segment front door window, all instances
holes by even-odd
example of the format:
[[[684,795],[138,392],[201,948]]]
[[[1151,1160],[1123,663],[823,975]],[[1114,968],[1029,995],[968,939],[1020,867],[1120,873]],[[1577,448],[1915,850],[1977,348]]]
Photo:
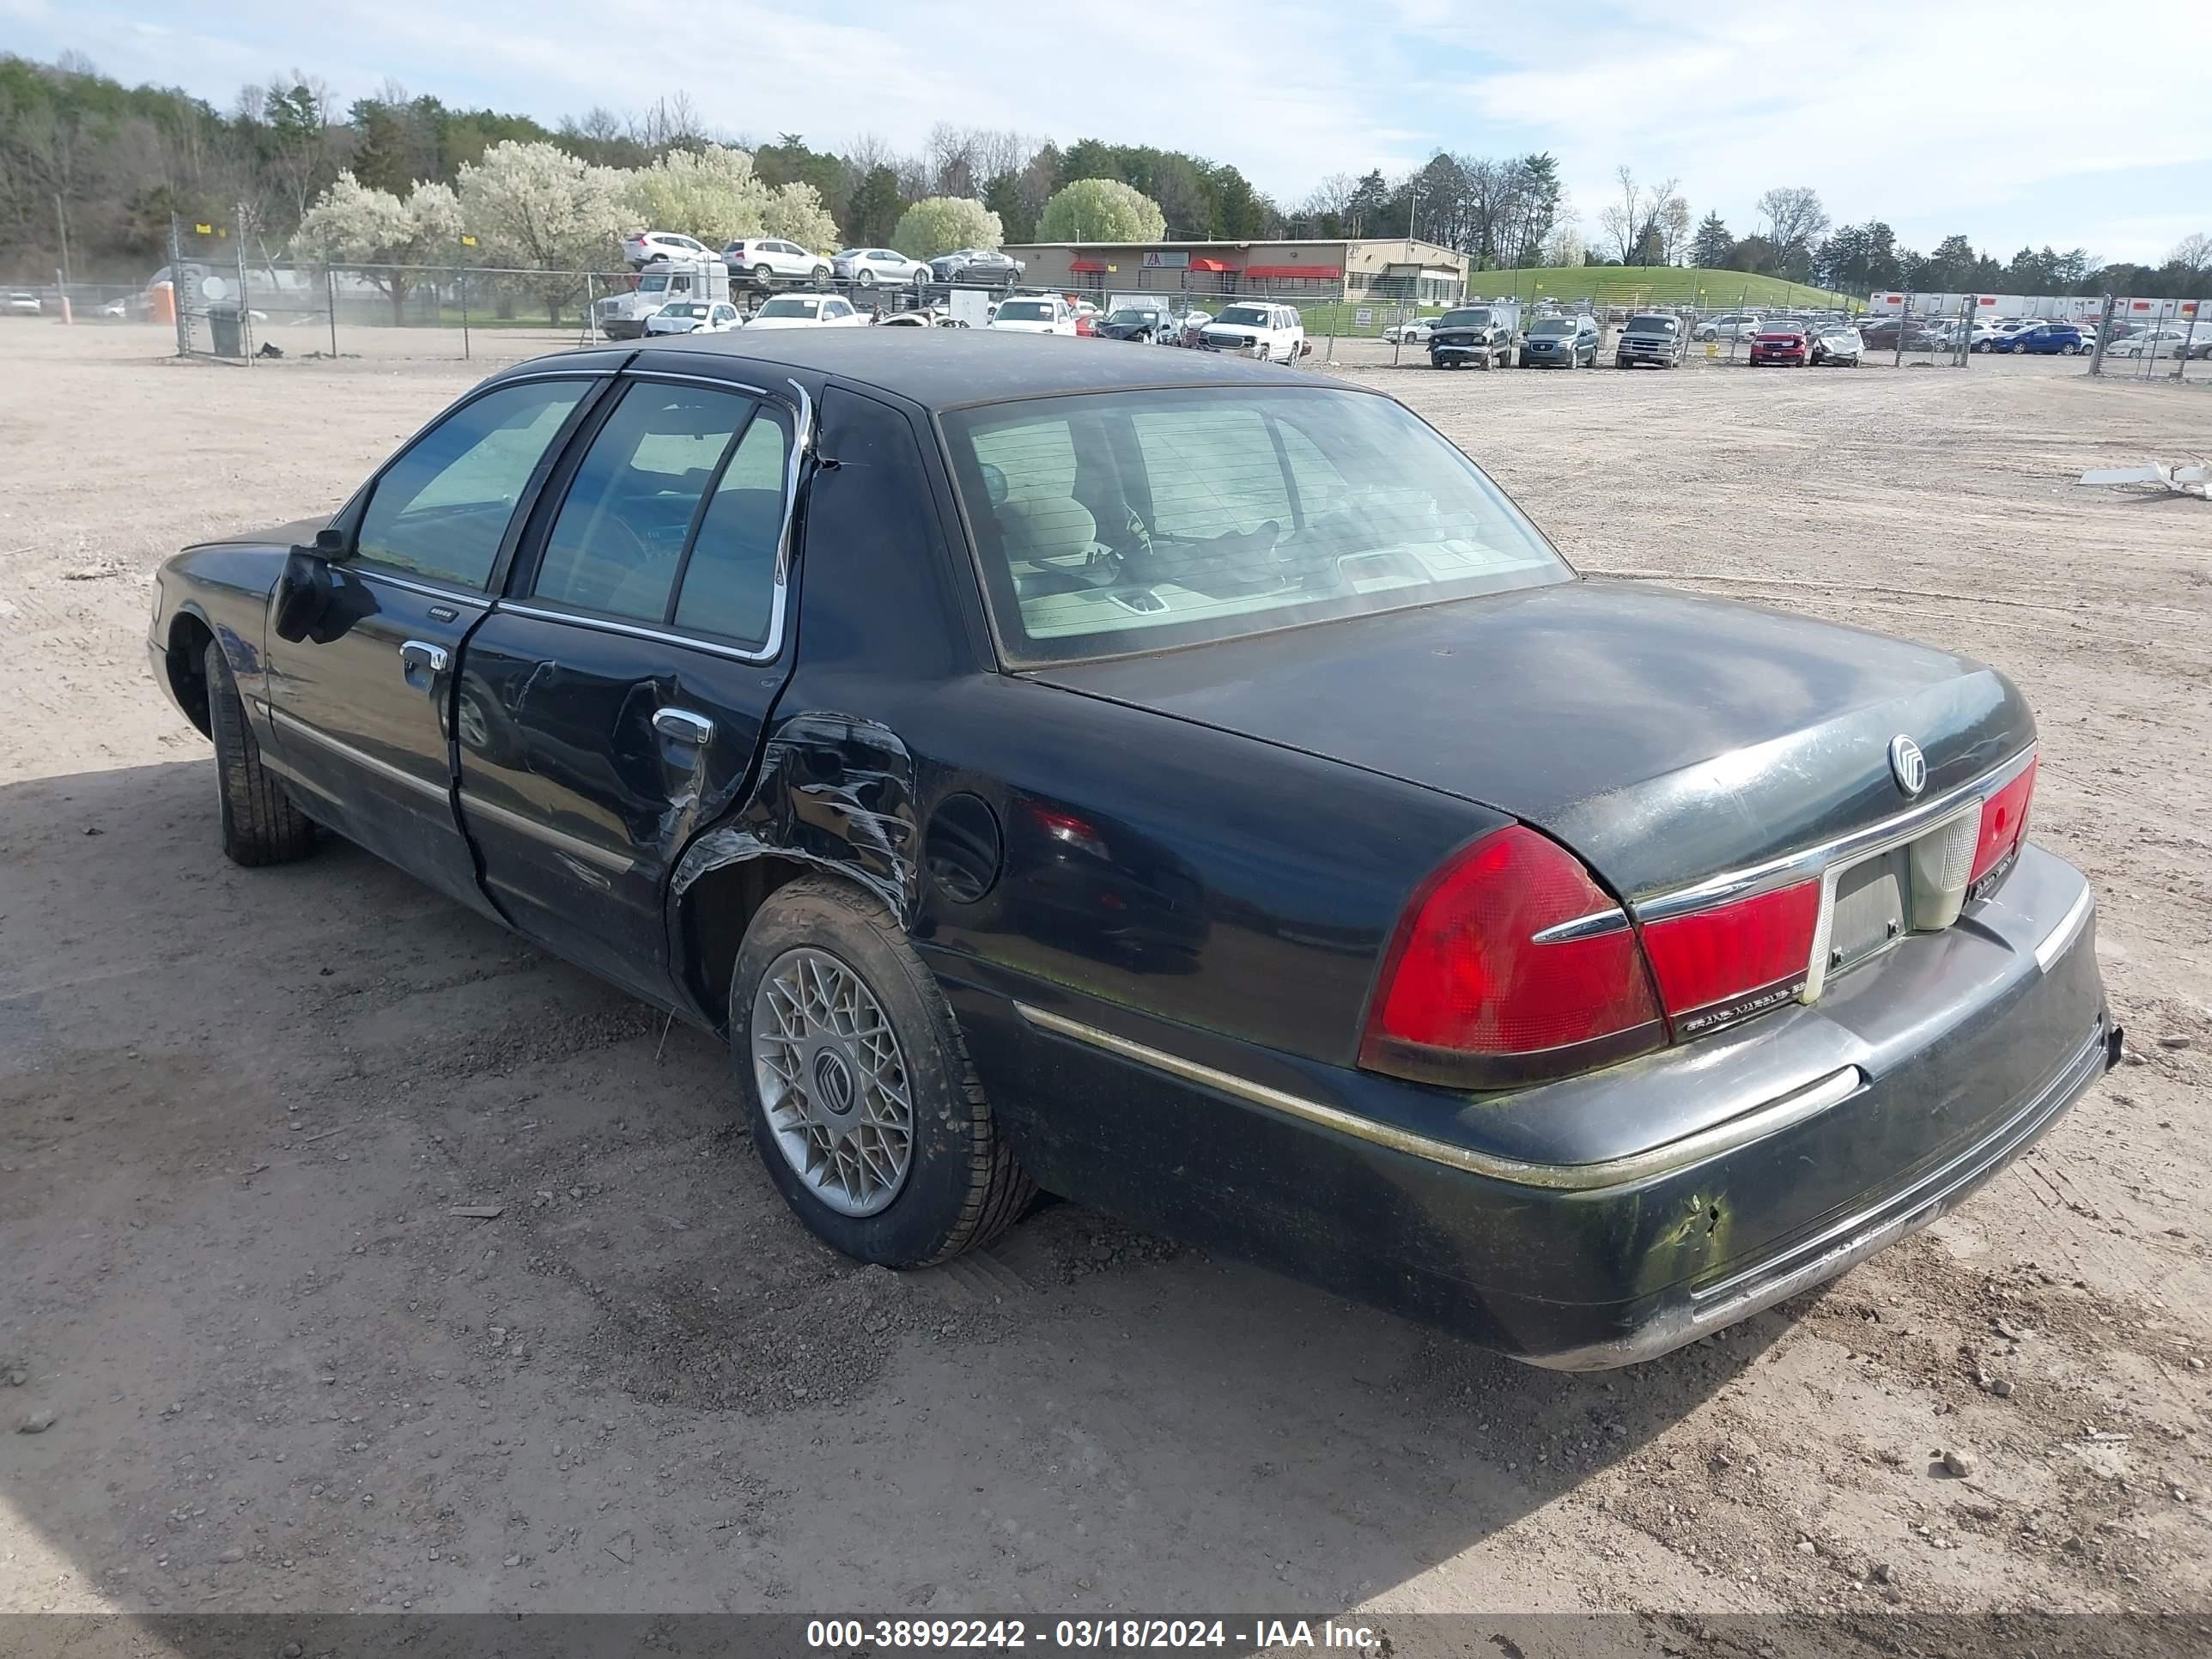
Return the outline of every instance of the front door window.
[[[356,537],[357,555],[375,563],[475,589],[485,586],[517,504],[541,459],[586,390],[588,381],[563,380],[520,383],[495,390],[456,410],[387,467],[374,486]]]

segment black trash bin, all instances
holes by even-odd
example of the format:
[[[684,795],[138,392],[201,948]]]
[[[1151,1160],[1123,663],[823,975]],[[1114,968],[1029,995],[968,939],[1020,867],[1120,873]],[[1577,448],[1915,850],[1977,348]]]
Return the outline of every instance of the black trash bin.
[[[242,342],[242,314],[239,307],[226,305],[209,306],[206,313],[210,323],[213,356],[237,359],[244,356]]]

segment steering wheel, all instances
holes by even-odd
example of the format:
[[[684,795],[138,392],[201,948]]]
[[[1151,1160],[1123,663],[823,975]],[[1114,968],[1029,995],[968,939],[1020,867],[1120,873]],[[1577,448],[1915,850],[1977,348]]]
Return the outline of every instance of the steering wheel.
[[[640,566],[650,562],[653,556],[652,550],[638,530],[617,512],[602,513],[587,532],[595,539],[605,538],[609,531],[618,531],[625,546],[619,550],[605,549],[605,555]]]

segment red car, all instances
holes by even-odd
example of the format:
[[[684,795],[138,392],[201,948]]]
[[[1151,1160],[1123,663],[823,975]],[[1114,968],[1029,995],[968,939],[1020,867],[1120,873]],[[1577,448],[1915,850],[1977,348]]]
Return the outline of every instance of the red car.
[[[1811,340],[1808,327],[1799,324],[1776,324],[1763,327],[1750,343],[1749,364],[1779,363],[1808,366],[1811,361]]]

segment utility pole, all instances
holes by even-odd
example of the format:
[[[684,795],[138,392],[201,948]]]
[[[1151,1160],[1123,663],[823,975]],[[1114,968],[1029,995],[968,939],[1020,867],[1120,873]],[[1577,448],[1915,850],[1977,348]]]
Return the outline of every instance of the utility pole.
[[[1418,208],[1420,171],[1417,170],[1412,178],[1409,206],[1407,250],[1410,263],[1413,263],[1413,244],[1418,239]],[[1411,294],[1408,297],[1418,309],[1421,282],[1421,266],[1416,263]]]
[[[68,232],[64,198],[61,193],[56,192],[53,198],[57,213],[60,245],[60,266],[63,286],[65,291],[70,281],[69,271],[70,264]]]

